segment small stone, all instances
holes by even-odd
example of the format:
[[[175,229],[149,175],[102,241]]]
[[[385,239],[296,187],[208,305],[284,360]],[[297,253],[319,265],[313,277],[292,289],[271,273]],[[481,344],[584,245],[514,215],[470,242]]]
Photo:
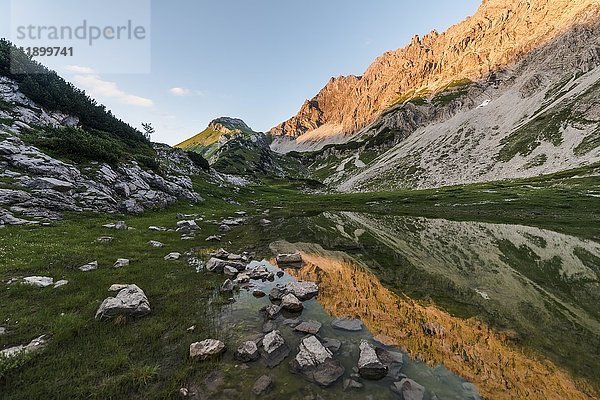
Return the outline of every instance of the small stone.
[[[285,310],[293,313],[300,312],[302,311],[304,307],[302,303],[297,297],[290,293],[289,293],[283,297],[281,303],[281,308]]]
[[[234,359],[243,362],[249,362],[257,360],[260,356],[256,343],[252,341],[244,341],[238,348],[234,354]]]
[[[252,390],[255,395],[258,396],[268,393],[271,390],[273,383],[272,379],[268,376],[266,375],[262,375],[255,383]]]
[[[395,382],[392,384],[390,389],[395,393],[399,394],[405,400],[421,400],[424,398],[425,388],[413,380],[406,378],[398,382]]]
[[[322,341],[324,346],[328,349],[333,353],[334,353],[338,352],[341,346],[341,341],[337,339],[333,338],[324,338]]]
[[[177,252],[173,252],[171,253],[170,253],[164,257],[164,260],[168,261],[177,260],[181,257],[181,254]]]
[[[59,280],[54,284],[54,288],[58,288],[67,285],[69,283],[68,280]]]
[[[223,224],[224,225],[220,225],[218,229],[219,231],[220,232],[225,233],[231,231],[232,228],[230,226]]]
[[[180,388],[179,393],[181,397],[188,397],[189,393],[189,390],[186,388]]]
[[[117,259],[113,266],[115,268],[120,268],[126,266],[127,266],[130,264],[130,260],[129,259],[119,258],[121,259]]]
[[[193,325],[189,327],[185,330],[189,333],[193,333],[195,331],[196,327],[196,325]]]
[[[80,271],[84,272],[88,272],[94,270],[96,270],[98,267],[98,263],[97,261],[93,261],[93,262],[86,264],[80,267],[79,268]]]
[[[272,320],[275,319],[279,316],[281,309],[281,307],[276,305],[271,304],[265,308],[265,313],[267,318]]]
[[[266,295],[263,291],[259,290],[254,290],[252,293],[254,297],[259,298],[265,297]]]
[[[101,243],[111,243],[114,239],[113,237],[107,236],[101,236],[103,237],[98,237],[96,240],[96,242]]]
[[[6,334],[6,329],[5,327],[1,327],[0,325],[0,335],[2,335]]]
[[[155,248],[160,248],[164,247],[164,244],[158,241],[156,241],[152,240],[148,242],[148,244],[149,246]]]
[[[215,357],[225,352],[225,344],[221,341],[213,339],[207,339],[200,342],[191,343],[189,351],[190,357],[197,360],[205,360],[209,358]]]
[[[331,324],[333,328],[346,331],[350,331],[354,332],[363,330],[363,326],[362,322],[358,319],[341,318],[333,320]]]
[[[220,291],[223,292],[231,292],[234,290],[234,286],[233,282],[229,279],[228,279],[224,281],[220,288]]]
[[[114,229],[119,230],[128,230],[128,227],[124,221],[117,221],[114,225]]]
[[[111,291],[119,291],[127,287],[129,285],[125,284],[114,284],[110,286],[108,290]]]
[[[24,283],[30,285],[43,288],[50,286],[54,284],[54,282],[53,278],[49,277],[33,276],[29,276],[31,277],[26,277],[23,279]]]
[[[223,268],[223,271],[226,276],[235,277],[239,272],[237,269],[231,266],[227,265],[226,264]]]
[[[164,227],[152,226],[150,226],[149,225],[148,230],[153,231],[165,231],[168,229]]]
[[[221,240],[221,236],[217,235],[211,235],[213,236],[208,236],[205,240],[205,241],[210,242],[220,242]]]
[[[262,219],[261,218],[260,223],[262,226],[266,226],[271,225],[272,222],[270,220],[266,219]]]
[[[343,385],[343,390],[346,391],[352,389],[358,389],[363,388],[364,385],[363,384],[352,379],[345,379]]]
[[[310,321],[305,321],[301,323],[294,328],[295,331],[301,332],[309,334],[317,334],[322,326],[320,322],[312,320],[308,320]]]

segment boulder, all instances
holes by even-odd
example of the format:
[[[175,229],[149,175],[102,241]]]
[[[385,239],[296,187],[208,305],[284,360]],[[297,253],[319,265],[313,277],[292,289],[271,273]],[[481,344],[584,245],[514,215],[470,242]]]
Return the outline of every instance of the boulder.
[[[295,296],[291,293],[288,293],[282,298],[281,303],[281,308],[284,310],[295,313],[300,312],[302,311],[304,307],[302,302]]]
[[[80,271],[84,272],[88,272],[94,270],[96,270],[98,267],[98,263],[97,261],[93,261],[80,267],[79,268]]]
[[[235,277],[239,272],[237,269],[229,265],[224,265],[223,270],[223,271],[226,276]]]
[[[295,264],[302,263],[302,257],[300,253],[294,253],[292,254],[279,254],[276,256],[276,260],[277,264]]]
[[[148,242],[148,244],[149,246],[155,248],[160,248],[164,247],[164,244],[158,241],[152,240]]]
[[[269,376],[265,375],[260,376],[253,386],[252,391],[254,395],[259,396],[267,393],[272,389],[273,383],[272,379]]]
[[[394,382],[391,386],[391,390],[395,393],[400,395],[403,400],[422,400],[424,397],[425,389],[423,386],[412,380],[407,378],[405,378],[398,382]]]
[[[272,368],[280,364],[289,354],[290,350],[281,334],[278,330],[273,330],[264,336],[259,350],[266,365],[270,368]]]
[[[170,253],[164,257],[164,260],[168,261],[177,260],[181,257],[181,254],[177,252],[172,252]]]
[[[333,320],[331,324],[334,329],[356,332],[354,331],[360,331],[364,328],[362,322],[358,319],[339,318]]]
[[[244,341],[238,348],[234,354],[234,359],[243,362],[249,362],[257,360],[260,356],[257,344],[253,341]]]
[[[120,258],[114,263],[113,267],[116,268],[120,268],[126,266],[127,266],[130,264],[130,260],[128,259]]]
[[[25,284],[43,288],[50,286],[54,284],[54,282],[53,278],[49,277],[35,276],[29,276],[31,277],[27,277],[23,278],[23,283]]]
[[[301,323],[294,328],[295,331],[314,335],[315,334],[317,334],[322,326],[320,322],[312,320],[308,320],[310,321],[305,321]]]
[[[196,342],[191,344],[189,350],[189,354],[192,359],[200,361],[215,357],[221,354],[226,351],[225,344],[221,341],[213,339],[207,339],[200,342]]]
[[[381,362],[378,357],[375,348],[363,339],[361,342],[359,347],[360,351],[358,366],[360,376],[366,379],[377,380],[381,379],[387,375],[388,371],[388,367]]]
[[[310,381],[322,386],[329,386],[339,379],[343,375],[345,371],[344,367],[337,361],[332,358],[333,356],[331,352],[321,344],[321,343],[316,337],[311,335],[302,339],[299,346],[299,352],[292,362],[292,367]]]
[[[113,317],[119,315],[139,317],[149,314],[151,312],[149,301],[142,289],[136,285],[132,284],[120,290],[116,296],[107,298],[101,304],[96,313],[95,318],[100,320]]]

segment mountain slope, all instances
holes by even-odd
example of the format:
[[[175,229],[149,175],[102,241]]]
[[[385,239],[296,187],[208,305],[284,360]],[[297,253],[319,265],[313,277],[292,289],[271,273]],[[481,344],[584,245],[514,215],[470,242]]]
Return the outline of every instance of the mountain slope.
[[[256,133],[242,120],[228,117],[222,117],[211,121],[209,125],[205,130],[194,136],[176,145],[175,147],[190,151],[197,152],[207,159],[211,159],[223,144],[237,136],[251,136]]]
[[[271,133],[276,136],[272,148],[282,152],[294,150],[317,150],[330,143],[345,143],[358,131],[374,121],[385,110],[394,104],[417,98],[426,98],[458,82],[478,81],[485,79],[511,65],[533,50],[542,46],[580,21],[580,14],[586,9],[599,6],[596,0],[485,0],[475,14],[441,34],[433,32],[421,38],[415,37],[407,47],[386,53],[377,59],[361,77],[341,77],[330,80],[320,93],[311,100],[306,102],[296,116],[272,129]]]

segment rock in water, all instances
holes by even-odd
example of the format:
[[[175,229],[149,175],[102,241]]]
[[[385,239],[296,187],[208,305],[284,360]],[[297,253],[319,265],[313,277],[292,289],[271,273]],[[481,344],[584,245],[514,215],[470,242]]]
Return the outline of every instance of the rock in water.
[[[243,362],[249,362],[254,361],[260,357],[259,350],[258,352],[258,347],[254,341],[246,341],[240,345],[234,354],[234,359]]]
[[[83,272],[88,272],[94,270],[96,270],[98,267],[98,263],[97,261],[93,261],[93,262],[87,264],[80,267],[78,268]]]
[[[27,277],[23,278],[23,282],[26,284],[38,287],[43,287],[41,288],[47,287],[53,285],[54,281],[53,278],[49,277],[33,276],[29,276],[31,277]]]
[[[381,379],[387,375],[388,369],[378,358],[375,348],[363,339],[360,344],[360,354],[358,364],[359,373],[364,379],[377,380]]]
[[[345,370],[338,361],[332,359],[333,355],[328,349],[324,347],[316,337],[311,335],[301,340],[299,347],[299,352],[292,362],[293,369],[300,373],[310,381],[318,384],[322,386],[330,386],[344,374]]]
[[[190,357],[196,360],[205,360],[209,358],[215,357],[221,354],[225,351],[225,344],[221,341],[213,339],[207,339],[200,342],[191,343],[189,351]]]
[[[252,390],[255,395],[258,396],[268,393],[271,390],[273,383],[272,379],[268,376],[266,375],[262,375],[255,383]]]
[[[333,320],[331,324],[333,328],[341,330],[350,331],[360,331],[364,328],[362,322],[358,319],[340,318]]]
[[[278,254],[276,257],[276,262],[279,264],[298,264],[303,262],[302,257],[300,253],[295,253],[293,254]]]
[[[403,400],[422,400],[425,392],[425,388],[421,385],[410,379],[406,378],[398,382],[393,383],[391,387],[392,391],[402,396]]]
[[[301,332],[309,334],[317,334],[320,329],[323,326],[320,322],[312,320],[308,320],[310,321],[305,321],[301,323],[294,328],[295,331]]]
[[[127,266],[130,264],[130,260],[128,259],[119,258],[114,264],[113,267],[116,268],[120,268],[126,266]]]
[[[282,310],[283,309],[293,313],[300,312],[302,311],[304,307],[301,301],[295,296],[291,293],[289,293],[283,297],[281,303]]]
[[[181,257],[181,254],[177,252],[173,252],[171,253],[170,253],[164,257],[164,260],[168,261],[177,260]]]
[[[271,304],[264,309],[266,318],[272,320],[276,319],[279,315],[281,310],[281,306]]]
[[[317,284],[313,282],[288,282],[284,287],[280,289],[282,295],[281,299],[285,294],[290,293],[294,294],[299,300],[304,301],[308,300],[314,297],[318,294],[319,289]]]
[[[273,330],[264,336],[260,349],[260,353],[268,367],[272,368],[280,364],[289,354],[290,350],[281,334],[278,330]]]
[[[139,317],[149,314],[151,310],[148,299],[142,289],[136,285],[132,284],[121,290],[119,292],[115,297],[106,298],[102,303],[96,313],[95,318],[100,320],[120,315]]]

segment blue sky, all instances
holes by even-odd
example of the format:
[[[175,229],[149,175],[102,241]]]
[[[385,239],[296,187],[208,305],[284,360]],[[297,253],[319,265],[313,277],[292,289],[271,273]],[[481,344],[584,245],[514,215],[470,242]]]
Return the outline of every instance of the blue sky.
[[[415,34],[423,35],[434,29],[440,31],[474,13],[480,0],[431,0],[409,1],[394,0],[364,1],[320,0],[287,1],[277,0],[213,0],[182,0],[160,1],[151,1],[150,45],[151,51],[150,73],[106,74],[92,71],[90,65],[79,65],[75,68],[57,68],[59,73],[87,91],[112,110],[114,114],[137,127],[144,121],[152,122],[157,131],[152,140],[174,144],[202,130],[213,119],[220,116],[242,117],[253,129],[264,131],[295,114],[305,99],[312,98],[332,76],[362,73],[375,58],[384,52],[405,46]],[[0,0],[0,36],[10,37],[10,0]],[[74,7],[61,7],[61,0],[53,0],[55,10],[62,15],[77,17]],[[94,11],[95,15],[102,13],[103,20],[109,20],[118,10],[107,7],[104,11]],[[118,52],[102,54],[104,60],[119,63]],[[30,6],[31,15],[48,13]],[[95,0],[90,5],[106,4]],[[77,0],[80,5],[89,0]]]

